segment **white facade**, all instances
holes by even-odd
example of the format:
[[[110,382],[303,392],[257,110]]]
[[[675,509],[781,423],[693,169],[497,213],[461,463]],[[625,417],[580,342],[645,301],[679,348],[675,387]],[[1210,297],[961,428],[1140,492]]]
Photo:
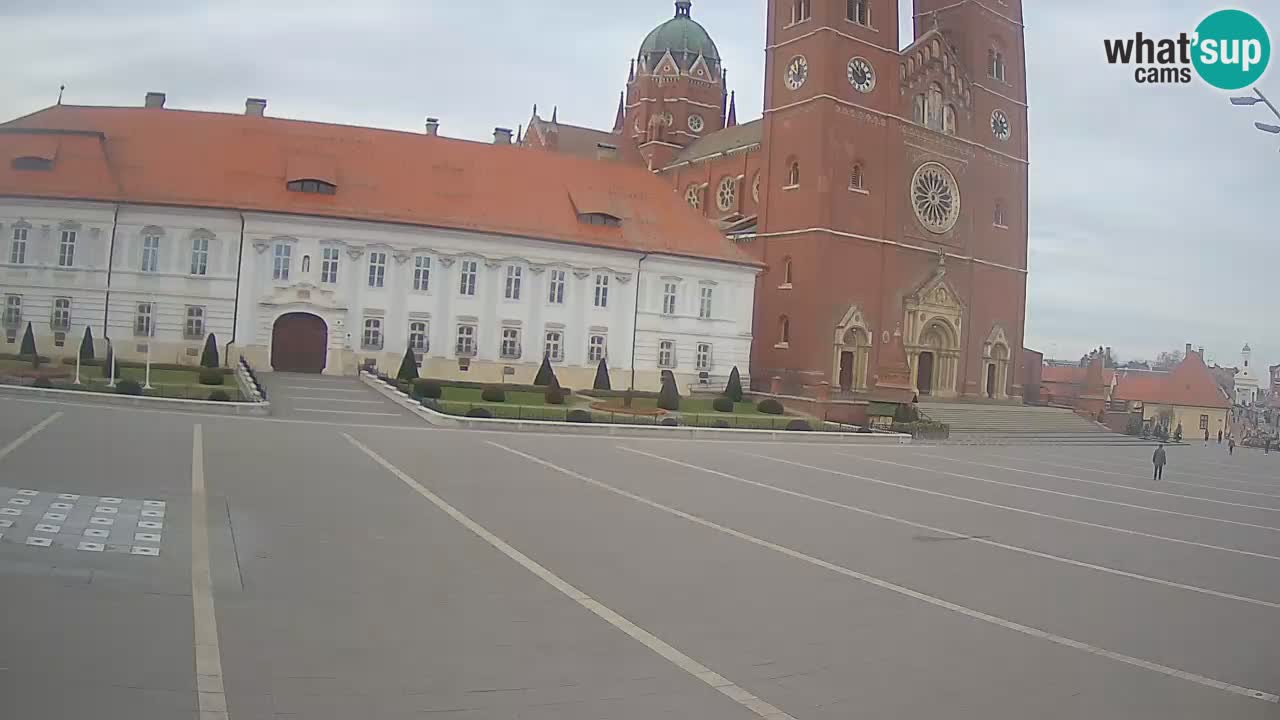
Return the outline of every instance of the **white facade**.
[[[279,317],[302,312],[323,319],[328,337],[324,373],[351,374],[369,360],[393,374],[414,331],[425,336],[420,373],[424,376],[494,382],[530,382],[545,352],[550,352],[563,386],[590,387],[597,363],[594,353],[605,353],[615,389],[629,386],[634,332],[636,388],[655,389],[662,369],[671,369],[682,387],[703,381],[721,386],[735,365],[748,380],[755,267],[472,232],[288,215],[88,203],[13,200],[0,202],[0,271],[6,303],[16,297],[21,309],[13,342],[0,337],[0,350],[16,353],[26,321],[32,320],[41,353],[70,356],[89,324],[100,346],[105,330],[122,358],[137,357],[150,342],[153,361],[195,364],[208,332],[231,358],[243,353],[258,370],[272,369],[272,338]],[[62,347],[54,343],[55,305],[71,307]],[[60,266],[67,238],[75,247],[68,267]],[[471,353],[459,343],[460,326],[472,339]]]
[[[1251,348],[1247,343],[1242,350],[1242,365],[1240,371],[1234,376],[1234,388],[1235,392],[1234,403],[1238,405],[1249,405],[1264,399],[1259,380],[1251,364]]]

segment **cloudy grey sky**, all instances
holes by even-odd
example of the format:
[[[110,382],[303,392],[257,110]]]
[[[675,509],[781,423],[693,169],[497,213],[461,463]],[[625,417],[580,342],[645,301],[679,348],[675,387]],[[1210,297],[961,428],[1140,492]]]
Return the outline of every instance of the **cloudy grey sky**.
[[[1055,357],[1078,357],[1093,346],[1110,344],[1123,359],[1146,358],[1189,342],[1206,347],[1208,359],[1234,365],[1246,340],[1255,350],[1254,366],[1280,362],[1279,252],[1274,222],[1264,220],[1276,201],[1280,140],[1252,130],[1252,121],[1270,119],[1262,108],[1232,108],[1224,95],[1203,85],[1139,86],[1129,70],[1104,63],[1103,37],[1176,35],[1219,6],[1218,0],[1027,0],[1025,13],[1031,116],[1031,245],[1027,344]],[[429,114],[441,117],[443,134],[485,140],[495,127],[525,123],[535,102],[545,113],[558,104],[561,121],[609,128],[631,56],[648,30],[673,14],[671,0],[483,0],[241,1],[123,0],[0,0],[5,41],[0,48],[0,118],[14,117],[54,103],[60,83],[67,84],[66,103],[139,105],[146,90],[167,92],[170,107],[240,112],[245,96],[267,97],[271,115],[415,130]],[[708,28],[723,54],[743,121],[760,114],[762,99],[765,0],[694,0],[693,16]],[[1273,28],[1280,28],[1280,11],[1272,0],[1232,0]],[[901,0],[902,44],[909,41],[910,0]],[[1260,83],[1280,99],[1274,68]]]

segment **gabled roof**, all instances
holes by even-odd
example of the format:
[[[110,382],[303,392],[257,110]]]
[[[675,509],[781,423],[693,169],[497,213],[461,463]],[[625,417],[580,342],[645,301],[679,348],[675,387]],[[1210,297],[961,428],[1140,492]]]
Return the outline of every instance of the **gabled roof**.
[[[527,146],[553,150],[561,153],[594,160],[598,159],[599,145],[604,144],[617,148],[617,159],[633,161],[639,165],[641,159],[632,142],[621,134],[590,128],[545,120],[535,114],[531,116],[523,144]]]
[[[1199,353],[1191,352],[1168,374],[1141,372],[1121,372],[1112,398],[1121,400],[1172,405],[1227,409],[1232,405],[1205,365]]]
[[[738,149],[760,144],[762,140],[763,124],[761,118],[751,122],[723,129],[706,135],[696,140],[680,152],[668,167]]]
[[[640,166],[412,133],[254,116],[148,108],[55,106],[0,126],[0,196],[76,199],[273,212],[476,231],[630,251],[658,253],[757,265],[675,195],[668,184]],[[30,152],[34,137],[47,142],[47,130],[57,130],[58,149],[51,171],[14,170],[10,159]],[[292,171],[329,175],[337,189],[334,195],[291,192],[285,186]],[[582,223],[570,197],[592,197],[592,204],[604,204],[622,221],[618,226]]]

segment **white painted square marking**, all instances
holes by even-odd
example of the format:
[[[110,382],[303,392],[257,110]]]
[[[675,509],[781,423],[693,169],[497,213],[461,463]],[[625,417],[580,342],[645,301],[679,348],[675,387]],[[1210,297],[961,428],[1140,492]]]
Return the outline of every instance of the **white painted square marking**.
[[[109,536],[109,531],[95,528],[89,528],[83,531],[83,535],[87,537],[101,538],[105,538]]]
[[[158,510],[140,510],[141,517],[162,518],[165,516],[165,512]]]
[[[107,504],[118,504],[122,503],[122,499],[114,497],[102,497],[98,500],[102,503]]]
[[[47,547],[52,546],[52,540],[48,538],[38,537],[28,537],[26,540],[26,544],[30,546]]]
[[[55,510],[69,510],[73,508],[73,505],[69,503],[59,502],[55,502],[50,504],[50,509]]]
[[[160,542],[161,538],[161,534],[145,533],[135,533],[134,538],[135,542]]]
[[[0,507],[0,514],[15,516],[21,515],[22,511],[17,508],[4,507]]]
[[[77,494],[62,493],[57,495],[57,498],[61,500],[78,500],[81,496]]]
[[[117,514],[120,509],[113,507],[99,506],[94,508],[93,512],[103,514]]]
[[[159,548],[143,546],[133,546],[130,551],[130,554],[137,555],[158,556],[160,552]]]
[[[143,506],[150,508],[159,508],[163,509],[166,505],[165,501],[149,500],[143,500]]]
[[[21,489],[17,491],[17,495],[27,496],[29,497],[38,495],[38,491],[27,489]]]
[[[0,519],[0,528],[8,528],[13,526],[13,521],[6,519]]]
[[[90,517],[90,523],[100,525],[114,525],[115,520],[111,518],[99,517]]]
[[[8,500],[8,504],[20,506],[26,506],[30,505],[30,500],[23,498],[15,497]]]
[[[53,534],[61,533],[61,527],[62,526],[42,523],[35,525],[34,532],[54,533]]]
[[[153,529],[158,530],[163,528],[163,524],[160,522],[142,520],[144,521],[138,521],[137,526],[142,529]]]
[[[61,522],[66,520],[66,515],[62,513],[48,512],[43,515],[42,519],[57,522]]]
[[[101,543],[92,542],[86,541],[81,541],[77,546],[77,550],[95,552],[104,552],[105,546]]]

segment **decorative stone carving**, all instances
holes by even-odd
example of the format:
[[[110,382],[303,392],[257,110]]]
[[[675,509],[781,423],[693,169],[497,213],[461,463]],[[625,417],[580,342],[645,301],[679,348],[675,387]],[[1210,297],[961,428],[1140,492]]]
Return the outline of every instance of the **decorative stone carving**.
[[[619,283],[626,284],[630,282],[632,278],[632,274],[628,273],[617,273],[614,277]]]
[[[270,247],[270,243],[264,240],[258,240],[253,242],[253,246],[255,250],[258,254],[262,254],[266,252]]]
[[[573,274],[575,278],[580,280],[585,279],[590,275],[590,271],[580,270],[574,270]]]
[[[396,251],[393,255],[394,259],[397,264],[402,265],[408,261],[411,256],[407,253],[403,251]]]
[[[365,253],[365,248],[361,246],[351,246],[347,248],[347,255],[353,260],[359,260]]]
[[[441,266],[445,268],[449,268],[453,266],[456,261],[456,257],[446,256],[439,256],[438,261]]]

